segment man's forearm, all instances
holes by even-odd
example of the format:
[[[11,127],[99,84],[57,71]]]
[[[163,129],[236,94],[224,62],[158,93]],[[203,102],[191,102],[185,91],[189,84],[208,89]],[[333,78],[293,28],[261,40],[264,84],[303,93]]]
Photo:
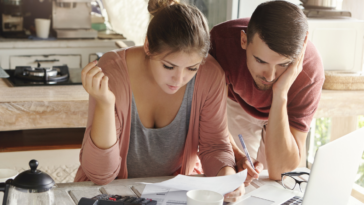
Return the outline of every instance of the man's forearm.
[[[269,115],[268,123],[266,131],[265,141],[265,145],[266,157],[268,165],[269,177],[272,179],[279,180],[281,176],[280,175],[281,173],[293,170],[297,167],[300,161],[300,156],[299,149],[290,129],[287,110],[287,97],[285,96],[273,95],[273,99],[272,104]]]

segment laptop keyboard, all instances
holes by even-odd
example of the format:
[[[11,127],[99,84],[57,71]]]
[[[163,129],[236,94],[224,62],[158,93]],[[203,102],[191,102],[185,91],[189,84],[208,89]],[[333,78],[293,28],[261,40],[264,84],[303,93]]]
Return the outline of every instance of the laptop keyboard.
[[[282,204],[283,205],[301,205],[302,203],[303,198],[301,197],[296,196],[294,197],[293,197]]]

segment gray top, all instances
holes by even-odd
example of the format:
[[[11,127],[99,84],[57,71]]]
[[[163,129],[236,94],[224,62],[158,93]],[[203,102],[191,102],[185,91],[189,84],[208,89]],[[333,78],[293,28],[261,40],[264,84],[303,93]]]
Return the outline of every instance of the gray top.
[[[127,157],[127,161],[128,177],[131,178],[150,177],[155,176],[166,176],[171,175],[181,167],[182,161],[182,157],[185,141],[188,131],[193,93],[195,81],[195,76],[187,85],[181,106],[174,120],[168,125],[162,128],[154,129],[145,128],[141,122],[138,113],[134,98],[132,95],[131,126],[129,149]]]

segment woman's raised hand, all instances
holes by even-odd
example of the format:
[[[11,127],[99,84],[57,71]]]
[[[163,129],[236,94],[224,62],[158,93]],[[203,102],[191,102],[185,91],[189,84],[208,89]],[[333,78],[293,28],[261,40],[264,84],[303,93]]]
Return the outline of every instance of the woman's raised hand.
[[[115,103],[115,96],[109,89],[108,84],[109,78],[103,73],[101,68],[97,66],[97,61],[93,61],[84,67],[81,74],[82,74],[82,83],[84,88],[96,101],[99,105],[104,106],[114,105]]]

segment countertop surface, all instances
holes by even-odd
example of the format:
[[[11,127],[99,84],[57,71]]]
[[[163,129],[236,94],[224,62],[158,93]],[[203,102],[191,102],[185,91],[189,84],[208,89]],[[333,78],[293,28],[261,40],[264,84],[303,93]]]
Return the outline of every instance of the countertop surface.
[[[57,128],[66,128],[85,127],[88,114],[88,94],[84,89],[82,85],[58,86],[45,86],[23,87],[11,87],[5,79],[0,79],[0,114],[0,131],[32,129]],[[344,117],[364,115],[364,91],[346,91],[324,90],[323,89],[320,102],[315,114],[314,118],[329,117]]]
[[[88,93],[84,89],[82,85],[53,86],[46,86],[24,87],[11,87],[7,81],[8,80],[0,79],[0,103],[3,102],[41,102],[48,101],[48,102],[55,101],[88,101]]]
[[[61,86],[47,86],[25,87],[11,87],[5,79],[0,79],[0,102],[25,102],[30,101],[34,102],[45,101],[88,101],[88,94],[81,85]],[[322,117],[331,116],[341,116],[364,115],[364,95],[364,91],[353,91],[331,90],[323,90],[322,93],[319,106],[316,112],[316,116]]]

